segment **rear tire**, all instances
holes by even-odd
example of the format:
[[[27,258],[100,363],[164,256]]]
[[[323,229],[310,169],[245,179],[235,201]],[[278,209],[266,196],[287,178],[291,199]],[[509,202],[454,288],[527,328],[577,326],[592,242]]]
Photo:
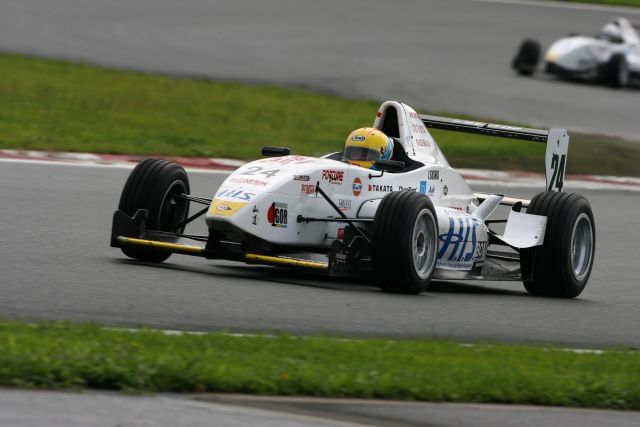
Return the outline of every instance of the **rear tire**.
[[[595,250],[595,224],[590,204],[584,196],[572,193],[544,192],[536,195],[531,201],[526,213],[548,216],[543,246],[521,250],[521,268],[524,286],[529,293],[535,295],[571,298],[578,296],[587,284],[593,265]]]
[[[437,216],[431,200],[425,194],[410,192],[392,192],[383,198],[376,212],[373,225],[372,260],[377,281],[381,290],[385,292],[412,294],[421,293],[428,288],[437,260],[438,234]]]
[[[531,76],[534,74],[540,60],[541,47],[538,41],[527,39],[522,42],[512,63],[512,68],[521,75],[526,76]]]
[[[145,159],[134,168],[124,186],[119,203],[119,210],[132,217],[138,209],[146,209],[148,213],[145,225],[147,230],[165,231],[181,233],[185,228],[175,229],[179,224],[187,218],[189,207],[189,201],[176,197],[181,194],[189,194],[190,188],[187,174],[183,167],[173,162],[156,159]],[[170,257],[170,253],[142,247],[123,247],[122,250],[125,255],[138,260],[150,262],[161,262]]]

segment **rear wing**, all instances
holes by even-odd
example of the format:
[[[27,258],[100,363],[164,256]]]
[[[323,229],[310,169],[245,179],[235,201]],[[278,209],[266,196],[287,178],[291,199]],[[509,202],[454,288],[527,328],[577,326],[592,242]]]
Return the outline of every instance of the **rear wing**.
[[[545,165],[546,187],[547,191],[562,191],[566,165],[566,160],[568,151],[569,137],[566,129],[552,129],[548,130],[519,127],[435,116],[429,115],[419,115],[422,121],[427,128],[484,135],[542,143],[546,144]]]

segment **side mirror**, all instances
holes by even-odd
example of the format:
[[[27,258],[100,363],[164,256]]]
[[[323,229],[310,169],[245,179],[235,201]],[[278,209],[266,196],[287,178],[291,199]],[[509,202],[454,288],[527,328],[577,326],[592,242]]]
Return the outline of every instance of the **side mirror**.
[[[383,171],[402,172],[405,168],[405,163],[401,161],[389,160],[377,160],[374,164],[377,170]]]
[[[261,151],[263,156],[268,157],[275,157],[286,156],[290,154],[290,149],[287,147],[268,146],[264,146]]]

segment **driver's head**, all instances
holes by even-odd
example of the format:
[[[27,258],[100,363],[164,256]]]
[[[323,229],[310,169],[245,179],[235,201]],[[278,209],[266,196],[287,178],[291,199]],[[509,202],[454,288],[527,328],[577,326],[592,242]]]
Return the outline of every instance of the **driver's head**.
[[[622,40],[622,32],[617,22],[610,22],[603,26],[600,33],[600,37],[606,40],[613,42],[618,42]]]
[[[385,135],[383,132],[376,128],[361,128],[352,132],[347,138],[343,155],[344,160],[361,167],[373,169],[374,162],[379,159],[383,160],[387,160],[391,159],[393,150],[393,140]]]

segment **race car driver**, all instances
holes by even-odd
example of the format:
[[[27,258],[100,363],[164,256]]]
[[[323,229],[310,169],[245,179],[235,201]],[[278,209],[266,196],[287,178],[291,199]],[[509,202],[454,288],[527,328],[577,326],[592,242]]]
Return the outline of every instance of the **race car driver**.
[[[376,128],[360,128],[352,132],[347,138],[343,155],[343,160],[355,165],[365,168],[375,169],[374,164],[376,160],[390,160],[392,157],[394,143],[392,138],[386,136],[383,132]]]
[[[606,40],[612,43],[622,43],[623,41],[622,32],[618,22],[614,21],[603,26],[600,33],[599,38]]]

